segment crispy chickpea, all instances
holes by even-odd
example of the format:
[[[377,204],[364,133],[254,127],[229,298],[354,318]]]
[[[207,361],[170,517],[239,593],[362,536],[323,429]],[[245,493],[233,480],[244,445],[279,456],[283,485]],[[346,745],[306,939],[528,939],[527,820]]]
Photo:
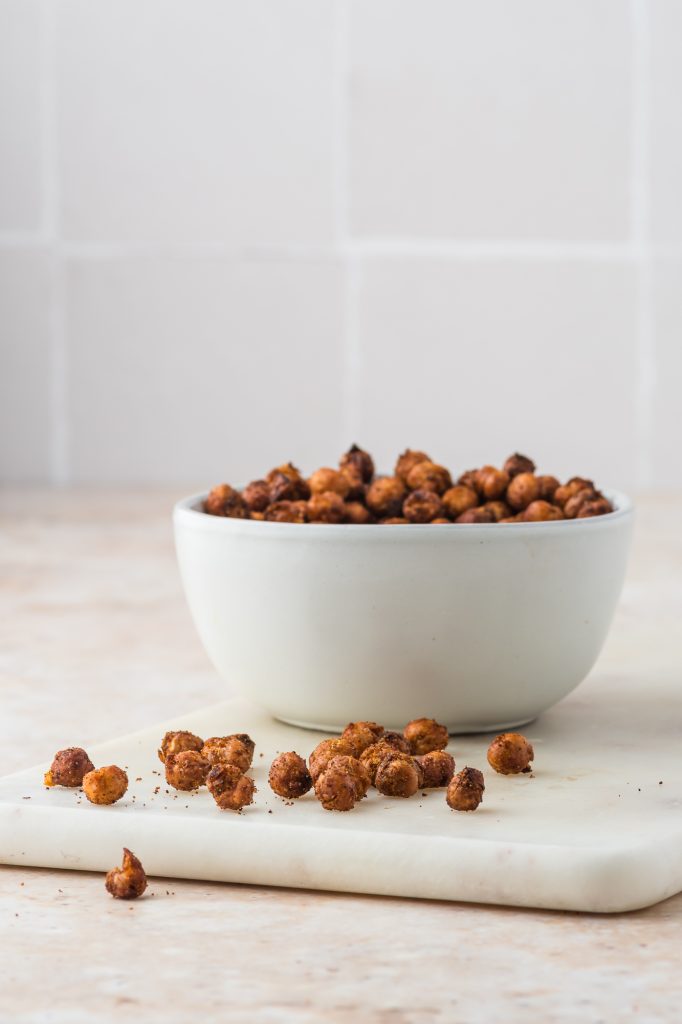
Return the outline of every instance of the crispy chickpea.
[[[247,507],[251,513],[256,512],[264,512],[270,503],[270,487],[266,480],[254,480],[242,490],[242,497]]]
[[[490,501],[481,506],[483,509],[489,511],[493,517],[493,521],[498,522],[510,516],[512,511],[504,501]]]
[[[209,760],[200,751],[188,750],[175,754],[169,754],[166,759],[165,766],[165,777],[168,784],[174,788],[183,791],[192,791],[198,789],[205,784],[207,775],[211,767]]]
[[[358,473],[363,483],[368,483],[372,480],[374,473],[374,463],[372,457],[365,451],[354,443],[347,452],[341,457],[339,465],[342,470],[351,469]]]
[[[284,490],[284,486],[281,479],[282,476],[289,480],[292,487],[288,493],[276,498],[271,496],[271,501],[282,500],[307,500],[310,496],[308,484],[296,466],[289,462],[273,469],[267,474],[266,479],[272,490],[273,484],[277,488]]]
[[[559,487],[559,482],[556,477],[549,475],[540,475],[536,477],[539,490],[539,499],[552,503],[556,492]]]
[[[338,495],[343,499],[347,496],[350,489],[350,485],[347,477],[339,470],[324,467],[315,471],[308,481],[310,490],[312,496],[323,494],[327,492],[332,492]]]
[[[403,734],[399,732],[391,730],[386,730],[380,737],[381,742],[398,751],[409,754],[411,750],[410,744]]]
[[[577,492],[565,501],[563,508],[564,515],[568,519],[576,518],[582,506],[588,502],[596,500],[598,497],[593,490],[585,488]]]
[[[466,812],[476,810],[483,798],[485,787],[483,774],[477,769],[466,767],[454,776],[448,786],[446,797],[447,804],[454,810]]]
[[[326,768],[330,760],[335,756],[353,756],[353,746],[343,737],[334,737],[320,742],[314,749],[308,758],[308,762],[310,773],[314,782],[316,782],[318,777]]]
[[[457,517],[455,523],[468,524],[492,523],[495,521],[492,512],[487,508],[480,506],[476,508],[470,508]]]
[[[419,788],[420,782],[418,770],[413,760],[407,756],[397,753],[385,757],[378,766],[375,777],[375,786],[382,795],[394,797],[408,798],[414,795]]]
[[[324,772],[331,770],[344,772],[351,778],[355,787],[356,800],[360,800],[366,796],[371,783],[368,772],[358,759],[352,756],[346,755],[337,755],[330,760]]]
[[[200,751],[204,743],[202,739],[189,731],[184,730],[166,732],[162,740],[160,749],[158,751],[158,757],[164,764],[169,754],[176,754],[188,750]]]
[[[478,478],[479,469],[472,469],[462,473],[457,480],[457,485],[466,486],[480,496],[482,493],[480,489]]]
[[[271,788],[279,796],[285,799],[294,799],[302,797],[312,788],[313,782],[304,759],[294,752],[281,753],[275,758],[270,767],[268,779]]]
[[[538,500],[539,496],[539,487],[537,479],[532,473],[520,473],[511,480],[507,489],[506,499],[509,506],[516,511],[521,511],[534,501]]]
[[[563,508],[568,500],[577,493],[582,490],[589,490],[594,491],[594,485],[592,481],[578,477],[574,477],[565,484],[558,487],[555,491],[553,498],[553,502]]]
[[[441,496],[452,486],[452,480],[449,471],[441,465],[428,461],[422,461],[414,465],[407,476],[407,485],[410,490],[430,490]]]
[[[358,722],[349,723],[342,732],[341,737],[352,749],[353,756],[359,757],[366,748],[377,742],[384,732],[383,726],[373,722],[360,721]]]
[[[217,516],[243,519],[248,517],[248,509],[241,495],[228,484],[221,484],[214,487],[207,496],[204,505],[204,511],[209,514]]]
[[[442,497],[442,503],[445,508],[448,515],[453,519],[455,519],[464,512],[479,505],[479,496],[477,492],[470,487],[461,484],[457,484],[446,491]]]
[[[383,738],[364,750],[360,756],[360,761],[369,776],[371,784],[375,785],[376,773],[380,764],[389,756],[395,755],[404,756],[411,756],[392,746],[388,743]]]
[[[348,772],[341,768],[334,768],[330,765],[317,779],[315,783],[315,795],[325,810],[346,812],[352,810],[357,800],[357,787],[354,779]]]
[[[313,494],[307,504],[309,522],[318,523],[338,524],[344,521],[346,513],[346,506],[340,495],[332,491]]]
[[[92,804],[110,805],[121,799],[127,791],[128,785],[128,777],[125,771],[116,765],[112,765],[93,770],[86,774],[83,780],[83,790],[86,797]]]
[[[358,469],[350,464],[339,471],[346,481],[348,488],[345,498],[346,502],[360,502],[364,501],[366,486]]]
[[[105,878],[105,889],[115,898],[129,900],[139,898],[147,888],[147,877],[140,861],[128,848],[123,848],[122,868],[110,869]]]
[[[356,525],[362,525],[373,524],[375,520],[371,513],[364,504],[357,502],[347,502],[345,506],[345,518],[346,522]]]
[[[378,520],[380,525],[410,525],[410,521],[402,517],[390,517]]]
[[[436,750],[442,750],[447,746],[449,739],[448,729],[432,719],[423,718],[410,721],[402,733],[409,744],[412,755],[423,755]]]
[[[285,500],[276,502],[268,506],[265,512],[265,521],[293,523],[303,523],[308,521],[307,502]]]
[[[424,788],[440,788],[448,785],[455,773],[455,759],[444,750],[436,750],[415,758],[421,766],[423,773],[423,780],[421,784]]]
[[[403,516],[413,523],[428,523],[442,515],[443,511],[443,505],[437,494],[432,491],[424,490],[415,490],[410,493],[403,503]]]
[[[537,500],[530,503],[524,511],[520,515],[521,521],[531,522],[561,520],[565,518],[562,510],[557,506],[542,500]]]
[[[202,748],[201,753],[211,766],[225,763],[237,765],[242,772],[246,772],[251,766],[253,754],[253,750],[236,735],[222,737],[213,737],[206,740]]]
[[[498,735],[489,746],[487,753],[487,758],[490,765],[496,772],[506,775],[510,774],[527,773],[531,770],[530,765],[534,758],[533,747],[522,734],[508,732]]]
[[[482,497],[489,502],[503,498],[509,484],[509,475],[504,471],[490,465],[485,465],[476,472],[476,478],[477,488]]]
[[[366,495],[366,503],[371,512],[380,518],[387,518],[399,516],[401,511],[403,501],[406,494],[406,489],[402,480],[397,477],[379,477],[369,485]]]
[[[94,770],[94,765],[83,748],[71,747],[58,751],[55,755],[50,768],[44,775],[44,783],[46,787],[61,786],[71,788],[76,788],[80,787],[86,774]]]
[[[601,496],[583,504],[577,514],[577,518],[584,518],[603,515],[612,512],[613,508],[611,504],[605,497]]]
[[[533,461],[529,458],[518,453],[513,453],[505,462],[503,467],[510,479],[521,473],[534,473],[536,467]]]
[[[223,810],[241,811],[243,807],[252,804],[256,788],[252,779],[242,773],[236,765],[222,763],[212,767],[208,773],[206,780],[206,784],[218,807]]]
[[[394,475],[405,483],[410,472],[419,462],[431,462],[430,458],[426,453],[415,450],[406,449],[398,458],[394,470]]]

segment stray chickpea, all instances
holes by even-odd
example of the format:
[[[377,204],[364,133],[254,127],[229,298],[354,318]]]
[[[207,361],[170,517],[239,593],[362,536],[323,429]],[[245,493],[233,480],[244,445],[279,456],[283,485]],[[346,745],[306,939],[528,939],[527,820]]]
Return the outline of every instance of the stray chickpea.
[[[271,788],[276,794],[285,799],[294,799],[302,797],[312,788],[313,782],[304,759],[294,752],[281,753],[272,763],[269,772],[268,780]]]
[[[202,748],[201,753],[211,766],[218,764],[227,763],[236,765],[242,772],[246,772],[252,764],[253,750],[236,735],[222,737],[213,737],[206,740]]]
[[[252,779],[242,773],[236,765],[222,763],[212,767],[206,778],[206,784],[218,807],[223,810],[241,811],[243,807],[252,804],[256,788]]]
[[[451,519],[455,519],[464,512],[479,505],[479,496],[477,492],[470,487],[461,484],[457,484],[446,491],[442,497],[442,503]]]
[[[432,719],[423,718],[410,721],[402,733],[409,744],[412,755],[423,755],[436,750],[444,749],[448,745],[449,737],[447,728]]]
[[[174,788],[183,791],[192,791],[198,789],[205,784],[207,775],[211,767],[210,761],[200,752],[192,750],[188,750],[175,754],[169,754],[166,759],[165,766],[165,777],[168,784]]]
[[[386,756],[380,763],[376,772],[374,785],[382,795],[394,797],[408,798],[414,795],[420,787],[420,779],[419,770],[413,759],[397,752]]]
[[[264,514],[266,521],[294,523],[303,523],[308,521],[307,502],[283,500],[270,504]]]
[[[477,488],[482,497],[487,501],[494,501],[503,498],[509,484],[509,475],[504,471],[490,465],[486,465],[476,472],[476,478]]]
[[[612,512],[613,508],[610,502],[602,496],[586,502],[582,504],[577,514],[577,518],[584,518],[603,515]]]
[[[495,522],[493,514],[490,509],[483,506],[468,509],[456,518],[455,522],[462,524],[480,524],[491,523]]]
[[[521,473],[534,473],[536,467],[533,461],[529,458],[516,452],[508,458],[505,463],[503,468],[510,478],[510,479]]]
[[[217,516],[243,519],[248,517],[248,509],[240,493],[227,484],[219,484],[211,490],[204,503],[204,511],[209,514]]]
[[[341,458],[339,467],[343,470],[350,468],[358,473],[363,483],[368,483],[372,480],[374,473],[374,463],[372,457],[365,451],[354,443],[347,452]]]
[[[533,747],[522,734],[508,732],[498,735],[492,742],[488,748],[487,757],[490,766],[498,773],[507,775],[530,772],[530,764],[534,758]]]
[[[183,730],[165,732],[158,754],[159,759],[164,763],[169,754],[176,754],[188,750],[200,751],[204,745],[204,741],[199,737],[189,731]]]
[[[341,471],[330,468],[320,468],[313,473],[308,482],[312,496],[321,495],[327,492],[332,492],[338,495],[343,499],[347,496],[350,489],[350,485],[348,479]]]
[[[344,729],[341,735],[342,739],[351,746],[352,750],[353,756],[359,757],[365,749],[379,740],[385,731],[382,726],[374,722],[361,721],[357,722],[349,723]]]
[[[410,493],[403,503],[403,516],[413,523],[428,523],[442,515],[443,507],[441,500],[435,492],[427,490],[415,490]]]
[[[338,524],[344,521],[346,514],[346,505],[338,493],[331,491],[313,494],[307,504],[308,518],[311,523],[319,523]]]
[[[399,516],[402,508],[402,504],[407,491],[402,480],[396,477],[379,477],[370,484],[366,493],[366,503],[371,512],[380,518],[389,518]]]
[[[348,502],[345,506],[345,518],[346,522],[356,525],[365,525],[372,524],[376,521],[373,516],[366,506],[359,502]]]
[[[242,492],[242,497],[250,513],[257,512],[264,512],[271,502],[270,493],[270,487],[266,480],[255,480],[246,486]]]
[[[516,511],[521,511],[534,501],[538,500],[539,496],[539,485],[536,477],[531,473],[520,473],[513,478],[509,484],[506,495],[506,501],[511,508]]]
[[[55,755],[50,768],[44,775],[44,785],[48,787],[60,786],[71,788],[76,788],[80,787],[86,774],[94,770],[94,765],[83,748],[71,747],[58,751]]]
[[[550,502],[554,502],[554,496],[559,486],[559,482],[556,477],[549,475],[540,475],[536,477],[539,490],[539,499]]]
[[[105,888],[113,897],[119,899],[132,900],[141,897],[147,887],[147,877],[140,861],[128,848],[123,848],[122,868],[110,869],[105,878]]]
[[[353,756],[353,747],[351,743],[343,737],[334,737],[320,742],[314,749],[308,758],[308,762],[310,773],[314,782],[316,782],[318,777],[326,768],[331,759],[336,756]]]
[[[449,471],[441,465],[428,461],[422,461],[414,465],[407,476],[407,485],[410,490],[423,490],[432,491],[439,495],[443,494],[452,487],[452,481]]]
[[[481,507],[491,513],[494,522],[499,522],[503,519],[507,518],[511,515],[512,511],[506,503],[506,502],[500,500],[487,502]]]
[[[398,457],[394,471],[394,475],[405,483],[410,472],[419,462],[431,462],[430,458],[425,452],[407,449]]]
[[[476,810],[482,801],[485,786],[483,774],[477,769],[466,767],[453,777],[448,786],[446,797],[447,804],[454,810],[466,812]]]
[[[444,750],[436,750],[415,758],[421,766],[423,773],[423,781],[421,785],[425,788],[440,788],[448,785],[455,773],[455,759]]]
[[[86,774],[83,780],[83,790],[86,797],[92,804],[110,805],[121,799],[127,791],[128,785],[128,777],[125,771],[116,765],[112,765],[93,770]]]
[[[563,511],[557,506],[543,500],[535,500],[529,504],[525,510],[520,515],[520,520],[528,522],[547,521],[560,520],[565,518]]]
[[[357,800],[357,788],[354,778],[343,769],[338,767],[332,768],[331,764],[317,779],[315,783],[315,795],[325,810],[346,812],[352,810]]]

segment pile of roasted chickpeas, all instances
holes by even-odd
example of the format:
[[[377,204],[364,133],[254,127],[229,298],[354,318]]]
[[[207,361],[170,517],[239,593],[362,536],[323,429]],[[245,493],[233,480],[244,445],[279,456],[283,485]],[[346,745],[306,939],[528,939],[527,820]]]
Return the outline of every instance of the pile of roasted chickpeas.
[[[587,478],[573,477],[563,484],[554,476],[536,474],[534,461],[518,453],[510,456],[501,468],[489,465],[462,473],[455,480],[447,468],[433,461],[425,452],[408,449],[398,457],[392,476],[376,476],[372,456],[355,444],[340,458],[338,468],[320,467],[307,480],[291,462],[271,470],[265,478],[255,480],[239,491],[228,484],[216,485],[205,499],[204,512],[215,516],[292,523],[398,524],[501,523],[533,522],[594,517],[614,511],[610,502]]]

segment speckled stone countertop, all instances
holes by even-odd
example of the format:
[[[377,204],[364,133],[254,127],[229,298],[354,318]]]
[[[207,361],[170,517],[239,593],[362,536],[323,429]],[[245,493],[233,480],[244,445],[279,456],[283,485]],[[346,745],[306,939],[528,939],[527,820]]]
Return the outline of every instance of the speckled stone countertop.
[[[0,1021],[14,1024],[202,1020],[304,1024],[325,1020],[333,1024],[520,1021],[567,1022],[676,1021],[682,996],[682,894],[645,911],[616,916],[584,915],[151,879],[148,897],[131,905],[107,897],[101,876],[69,872],[0,868]],[[222,699],[226,692],[203,653],[186,611],[174,562],[169,510],[177,491],[51,491],[25,489],[0,491],[0,774],[47,759],[64,743],[92,743]],[[601,679],[634,674],[680,681],[682,714],[682,501],[673,497],[640,501],[634,552],[623,598],[609,641],[586,686],[598,686]]]

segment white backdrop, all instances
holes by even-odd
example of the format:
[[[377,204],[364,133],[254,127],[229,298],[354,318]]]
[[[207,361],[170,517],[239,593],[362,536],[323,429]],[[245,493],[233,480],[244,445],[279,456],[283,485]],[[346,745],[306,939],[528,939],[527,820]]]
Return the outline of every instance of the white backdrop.
[[[0,0],[0,473],[5,480],[180,482],[244,481],[291,457],[305,469],[332,462],[351,440],[369,446],[386,467],[404,445],[423,447],[455,469],[501,459],[517,448],[537,457],[546,472],[593,475],[605,486],[674,488],[682,485],[680,390],[682,382],[682,3],[673,0],[160,0]]]

